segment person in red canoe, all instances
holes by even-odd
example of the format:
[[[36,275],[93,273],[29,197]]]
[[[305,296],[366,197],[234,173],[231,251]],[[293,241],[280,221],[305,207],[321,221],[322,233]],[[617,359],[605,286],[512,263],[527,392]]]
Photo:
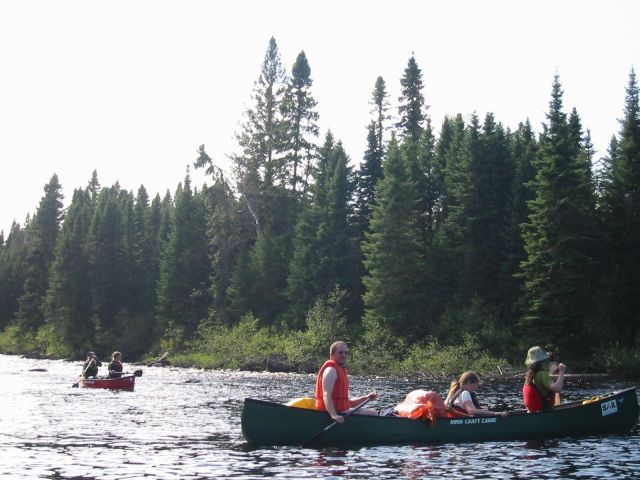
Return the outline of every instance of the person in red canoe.
[[[525,406],[529,412],[536,412],[549,409],[555,405],[560,404],[560,393],[563,389],[564,381],[565,366],[562,362],[558,366],[558,378],[554,381],[551,377],[549,372],[550,366],[550,355],[539,346],[535,346],[529,349],[525,363],[527,367],[523,389],[523,397]]]
[[[346,367],[348,348],[345,342],[337,341],[330,346],[329,359],[323,364],[318,373],[316,380],[315,395],[316,409],[327,412],[336,423],[343,423],[344,419],[340,414],[348,413],[352,409],[368,399],[375,400],[378,394],[375,390],[366,395],[353,398],[349,398],[349,380]],[[353,414],[368,415],[378,415],[377,409],[360,408]]]
[[[462,374],[458,380],[451,383],[445,402],[445,405],[450,408],[451,413],[461,413],[462,415],[485,416],[500,416],[504,417],[508,415],[506,411],[498,412],[481,409],[476,393],[480,382],[479,376],[474,371],[467,371]]]
[[[96,377],[98,374],[98,367],[102,366],[102,364],[93,351],[89,351],[87,354],[87,358],[83,365],[83,371],[82,376],[85,378]]]
[[[108,366],[108,374],[109,378],[118,378],[122,376],[123,369],[123,365],[121,361],[122,354],[118,351],[114,351],[112,355],[112,359]]]

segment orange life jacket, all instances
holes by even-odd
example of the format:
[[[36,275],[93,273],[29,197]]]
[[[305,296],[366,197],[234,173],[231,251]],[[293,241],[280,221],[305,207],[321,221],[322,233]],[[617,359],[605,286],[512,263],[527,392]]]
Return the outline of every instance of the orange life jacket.
[[[334,367],[337,373],[337,378],[332,391],[332,399],[337,413],[348,411],[350,407],[349,396],[349,381],[346,369],[333,360],[327,360],[322,366],[319,371],[316,379],[315,396],[317,410],[327,411],[324,401],[323,396],[322,380],[325,369],[329,367]]]

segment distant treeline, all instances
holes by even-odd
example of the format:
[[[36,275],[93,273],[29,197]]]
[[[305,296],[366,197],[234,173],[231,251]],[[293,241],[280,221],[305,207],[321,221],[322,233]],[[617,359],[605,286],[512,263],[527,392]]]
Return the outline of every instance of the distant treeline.
[[[529,345],[539,344],[566,359],[602,358],[605,352],[633,352],[640,344],[640,112],[636,72],[630,73],[620,126],[605,157],[595,160],[588,130],[584,130],[577,110],[565,113],[560,79],[555,76],[542,133],[536,134],[527,120],[511,131],[492,116],[445,117],[436,135],[429,117],[421,70],[412,56],[402,75],[396,123],[392,124],[385,79],[374,80],[366,149],[356,169],[340,142],[331,132],[319,140],[317,105],[312,93],[311,69],[304,52],[299,53],[289,75],[284,69],[275,39],[271,39],[237,139],[232,175],[219,169],[201,145],[194,168],[205,168],[211,183],[194,189],[188,172],[174,193],[151,199],[142,185],[135,194],[116,185],[101,187],[96,171],[85,188],[76,188],[67,209],[63,209],[61,184],[54,173],[34,216],[0,237],[0,331],[15,342],[15,351],[33,349],[58,355],[77,355],[87,348],[126,351],[129,358],[169,348],[186,349],[219,327],[232,328],[248,317],[275,334],[306,331],[310,312],[318,302],[333,301],[333,321],[345,323],[349,339],[380,359],[423,344],[457,345],[472,336],[481,349],[520,361]]]

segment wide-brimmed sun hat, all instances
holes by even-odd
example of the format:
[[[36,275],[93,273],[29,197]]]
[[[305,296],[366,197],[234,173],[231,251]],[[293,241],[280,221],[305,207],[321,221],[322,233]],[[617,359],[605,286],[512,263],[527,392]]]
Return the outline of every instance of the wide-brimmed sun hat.
[[[534,346],[529,349],[527,355],[527,359],[526,357],[525,363],[527,367],[537,362],[543,361],[549,359],[550,355],[546,352],[539,346]]]

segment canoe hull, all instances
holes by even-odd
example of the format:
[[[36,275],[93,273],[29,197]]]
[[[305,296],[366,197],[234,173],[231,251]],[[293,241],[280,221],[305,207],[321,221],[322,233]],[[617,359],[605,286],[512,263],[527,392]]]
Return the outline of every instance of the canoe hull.
[[[425,444],[544,439],[571,436],[627,432],[636,425],[638,418],[638,402],[635,387],[608,395],[599,400],[584,404],[580,402],[564,405],[551,411],[535,413],[515,412],[506,417],[476,417],[456,419],[439,418],[433,426],[424,421],[395,417],[381,417],[357,415],[350,415],[344,423],[328,431],[312,442],[311,446],[353,446],[407,444]],[[302,445],[332,422],[326,413],[247,398],[244,403],[242,418],[242,431],[248,443],[254,446]]]
[[[135,383],[135,375],[123,375],[122,377],[116,378],[84,378],[79,380],[79,386],[83,388],[95,388],[117,390],[133,391]]]

